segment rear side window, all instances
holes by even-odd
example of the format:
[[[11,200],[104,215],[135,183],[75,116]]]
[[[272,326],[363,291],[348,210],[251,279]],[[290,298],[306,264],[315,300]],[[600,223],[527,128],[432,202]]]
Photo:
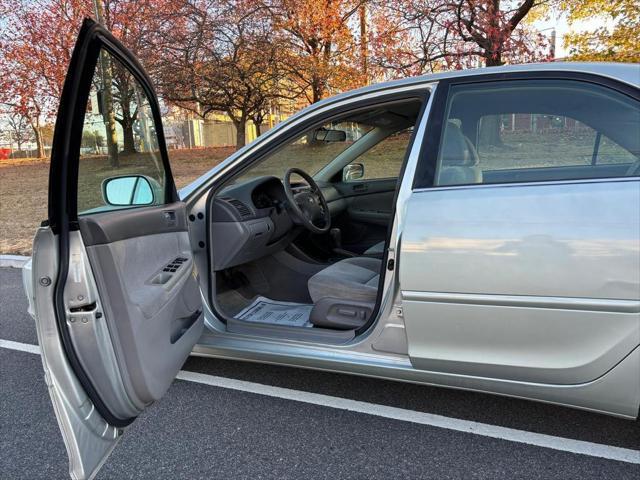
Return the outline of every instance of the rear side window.
[[[435,177],[435,186],[545,181],[633,176],[640,174],[640,102],[609,88],[589,83],[570,80],[516,80],[452,86],[449,91],[445,112],[446,117],[440,142]]]

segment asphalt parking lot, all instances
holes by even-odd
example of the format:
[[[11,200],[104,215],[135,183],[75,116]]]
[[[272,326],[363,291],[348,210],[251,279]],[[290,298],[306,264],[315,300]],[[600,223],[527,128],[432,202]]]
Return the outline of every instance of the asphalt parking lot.
[[[202,378],[240,379],[239,385],[257,385],[267,391],[270,386],[286,389],[288,398],[177,379],[165,397],[149,409],[132,425],[96,478],[101,479],[186,479],[213,478],[236,479],[447,478],[530,479],[640,479],[640,423],[553,406],[486,395],[282,367],[191,357],[182,370],[202,374]],[[4,479],[68,479],[66,454],[46,390],[39,356],[10,346],[38,344],[32,319],[27,314],[19,269],[0,269],[0,341],[0,409],[0,477]],[[509,440],[420,423],[425,413],[445,417],[449,425],[463,419],[491,430],[503,426],[525,440]],[[538,434],[554,448],[528,444],[526,440],[528,434]],[[343,399],[359,401],[360,412],[338,406]],[[382,413],[389,410],[407,413],[399,420]],[[582,445],[593,454],[577,454],[571,445]],[[323,401],[302,401],[308,393]],[[614,460],[620,452],[626,461]],[[301,401],[292,400],[298,392]]]

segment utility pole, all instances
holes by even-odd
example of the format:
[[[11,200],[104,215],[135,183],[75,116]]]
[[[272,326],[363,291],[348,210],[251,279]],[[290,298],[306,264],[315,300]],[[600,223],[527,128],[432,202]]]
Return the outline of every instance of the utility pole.
[[[118,149],[117,138],[116,124],[113,101],[112,88],[113,83],[112,78],[111,59],[107,51],[102,50],[100,53],[100,71],[102,79],[102,114],[106,129],[106,139],[110,165],[115,168],[119,167]],[[104,9],[102,0],[94,0],[95,12],[97,21],[104,26]]]
[[[365,80],[365,84],[369,85],[368,62],[368,35],[367,30],[366,7],[364,3],[360,7],[359,13],[360,27],[360,52],[362,65],[362,69]]]

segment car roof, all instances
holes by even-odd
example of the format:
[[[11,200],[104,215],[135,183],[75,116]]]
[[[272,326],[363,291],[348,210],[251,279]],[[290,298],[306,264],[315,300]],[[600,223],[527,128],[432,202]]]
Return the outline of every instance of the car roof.
[[[426,83],[435,82],[446,79],[490,75],[504,73],[514,73],[519,72],[524,73],[547,72],[578,73],[594,74],[600,76],[607,77],[636,86],[640,86],[640,63],[589,62],[546,62],[544,63],[536,63],[477,68],[461,70],[453,70],[407,78],[375,84],[353,91],[368,91],[418,83]]]
[[[457,78],[485,76],[504,73],[524,73],[547,72],[592,74],[616,80],[636,87],[640,87],[640,63],[588,62],[547,62],[545,63],[537,63],[510,65],[495,67],[488,67],[460,70],[453,70],[378,83],[341,93],[316,103],[310,107],[318,107],[349,96],[376,92],[398,87],[437,82],[441,80]]]

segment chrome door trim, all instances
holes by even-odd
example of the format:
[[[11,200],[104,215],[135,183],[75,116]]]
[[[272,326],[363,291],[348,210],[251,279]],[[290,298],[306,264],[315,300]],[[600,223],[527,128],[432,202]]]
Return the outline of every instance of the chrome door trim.
[[[470,294],[438,292],[402,291],[402,300],[429,302],[495,306],[506,306],[535,308],[562,309],[592,311],[627,313],[640,313],[640,301],[634,300],[608,299],[602,299],[571,297],[557,297],[514,295]]]

